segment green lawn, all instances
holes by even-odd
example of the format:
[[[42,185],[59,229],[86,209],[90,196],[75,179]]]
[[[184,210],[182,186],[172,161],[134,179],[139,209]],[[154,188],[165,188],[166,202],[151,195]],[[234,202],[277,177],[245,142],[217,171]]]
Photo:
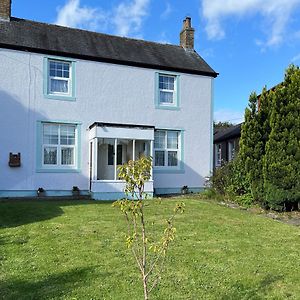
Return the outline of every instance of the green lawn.
[[[123,231],[126,224],[119,211],[108,202],[76,201],[24,201],[0,202],[0,299],[131,299],[142,299],[143,294],[137,271],[129,252],[125,247]],[[300,228],[285,224],[244,211],[233,209],[200,199],[186,199],[186,212],[176,219],[177,241],[171,247],[167,261],[167,268],[158,289],[151,295],[153,299],[300,299]],[[155,205],[147,208],[148,217],[153,220],[168,216],[177,199],[163,199],[161,206]]]

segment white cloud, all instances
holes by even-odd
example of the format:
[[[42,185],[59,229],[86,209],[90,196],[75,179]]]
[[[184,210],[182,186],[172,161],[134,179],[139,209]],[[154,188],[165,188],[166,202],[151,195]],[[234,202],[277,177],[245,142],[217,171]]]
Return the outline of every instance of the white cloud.
[[[97,30],[100,26],[100,25],[104,26],[107,20],[106,14],[102,11],[98,9],[84,6],[80,6],[80,0],[70,0],[62,7],[58,7],[57,12],[58,10],[57,18],[55,22],[58,26],[59,25],[70,27],[86,29],[91,30]]]
[[[120,2],[117,6],[105,11],[100,8],[95,8],[81,5],[80,0],[68,0],[64,6],[57,9],[58,12],[55,24],[64,26],[92,30],[107,30],[115,34],[123,36],[133,36],[141,38],[143,33],[141,33],[143,20],[147,15],[147,11],[150,1],[151,0],[125,0]]]
[[[142,24],[143,18],[147,16],[147,12],[150,0],[134,0],[130,2],[123,2],[119,4],[115,10],[113,20],[115,27],[115,33],[122,36],[129,36],[139,34]]]
[[[290,60],[293,62],[299,61],[300,59],[300,53],[296,55]]]
[[[172,12],[172,8],[169,2],[167,2],[166,5],[165,9],[160,16],[161,19],[167,19],[171,13]]]
[[[223,122],[227,121],[232,123],[235,124],[240,123],[244,121],[244,112],[232,110],[230,109],[221,109],[214,112],[214,121],[219,122],[219,121]]]
[[[207,21],[206,30],[207,34],[210,39],[220,39],[224,38],[226,34],[224,28],[223,23],[226,18],[233,17],[246,17],[252,15],[260,15],[263,19],[264,32],[266,36],[265,41],[258,41],[255,43],[266,46],[275,46],[281,44],[284,38],[287,26],[292,14],[294,13],[296,8],[300,5],[300,0],[223,0],[202,0],[202,9],[203,15]]]

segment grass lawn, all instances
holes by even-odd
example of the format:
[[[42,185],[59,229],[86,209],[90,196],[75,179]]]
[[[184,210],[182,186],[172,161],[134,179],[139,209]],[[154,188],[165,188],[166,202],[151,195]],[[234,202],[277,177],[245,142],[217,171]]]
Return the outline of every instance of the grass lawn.
[[[0,299],[128,299],[132,300],[144,298],[138,273],[130,252],[126,249],[123,234],[126,224],[117,208],[113,208],[110,202],[74,201],[10,201],[0,203]],[[172,245],[167,260],[167,267],[160,284],[152,295],[153,299],[300,299],[300,228],[285,224],[244,211],[233,209],[195,197],[184,200],[186,205],[186,212],[176,219],[177,236],[176,243]],[[146,208],[148,216],[152,221],[168,216],[178,199],[163,199],[161,206],[155,205]],[[159,232],[158,223],[153,228],[155,234]]]

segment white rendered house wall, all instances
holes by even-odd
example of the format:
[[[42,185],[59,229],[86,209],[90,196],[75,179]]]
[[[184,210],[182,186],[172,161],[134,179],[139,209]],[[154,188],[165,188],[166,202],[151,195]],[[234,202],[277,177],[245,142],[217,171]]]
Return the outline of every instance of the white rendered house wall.
[[[71,191],[72,186],[77,186],[82,190],[89,191],[89,126],[96,121],[103,122],[125,124],[140,124],[151,125],[158,129],[180,130],[182,134],[182,147],[183,169],[176,172],[164,172],[163,170],[153,171],[154,188],[162,192],[175,190],[187,185],[192,188],[199,188],[203,187],[206,176],[210,175],[212,156],[211,150],[212,138],[212,77],[175,73],[180,78],[179,103],[179,110],[158,109],[155,104],[155,77],[158,72],[164,73],[164,71],[75,59],[75,101],[69,101],[49,99],[44,96],[43,88],[45,75],[44,64],[45,55],[4,49],[0,49],[0,99],[1,103],[0,118],[1,133],[0,138],[1,149],[0,154],[0,197],[6,195],[8,190],[17,195],[28,195],[39,187],[55,192]],[[61,172],[37,172],[37,121],[74,122],[80,125],[80,167],[78,172],[67,173]],[[9,152],[21,153],[21,168],[9,168],[8,163]]]

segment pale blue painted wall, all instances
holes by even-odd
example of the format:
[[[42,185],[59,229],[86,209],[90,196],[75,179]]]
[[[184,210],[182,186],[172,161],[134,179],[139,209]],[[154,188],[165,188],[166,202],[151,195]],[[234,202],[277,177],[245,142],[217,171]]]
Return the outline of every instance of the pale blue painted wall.
[[[154,173],[154,185],[155,189],[164,188],[177,188],[185,185],[203,187],[205,177],[209,175],[211,158],[211,86],[212,78],[194,75],[180,74],[180,101],[179,110],[162,110],[155,107],[155,70],[86,61],[76,59],[76,101],[54,101],[44,96],[44,55],[28,53],[4,49],[0,49],[0,88],[1,110],[0,126],[1,130],[0,139],[0,190],[23,191],[35,191],[39,186],[47,190],[71,190],[72,186],[77,186],[82,190],[89,190],[89,167],[88,162],[89,150],[88,127],[95,121],[114,123],[124,123],[153,125],[158,128],[175,129],[184,129],[184,161],[183,172],[171,174],[167,172]],[[81,122],[81,163],[80,173],[42,173],[36,172],[37,166],[36,160],[37,152],[37,124],[39,120]],[[8,167],[9,152],[21,153],[21,168],[15,168]]]

